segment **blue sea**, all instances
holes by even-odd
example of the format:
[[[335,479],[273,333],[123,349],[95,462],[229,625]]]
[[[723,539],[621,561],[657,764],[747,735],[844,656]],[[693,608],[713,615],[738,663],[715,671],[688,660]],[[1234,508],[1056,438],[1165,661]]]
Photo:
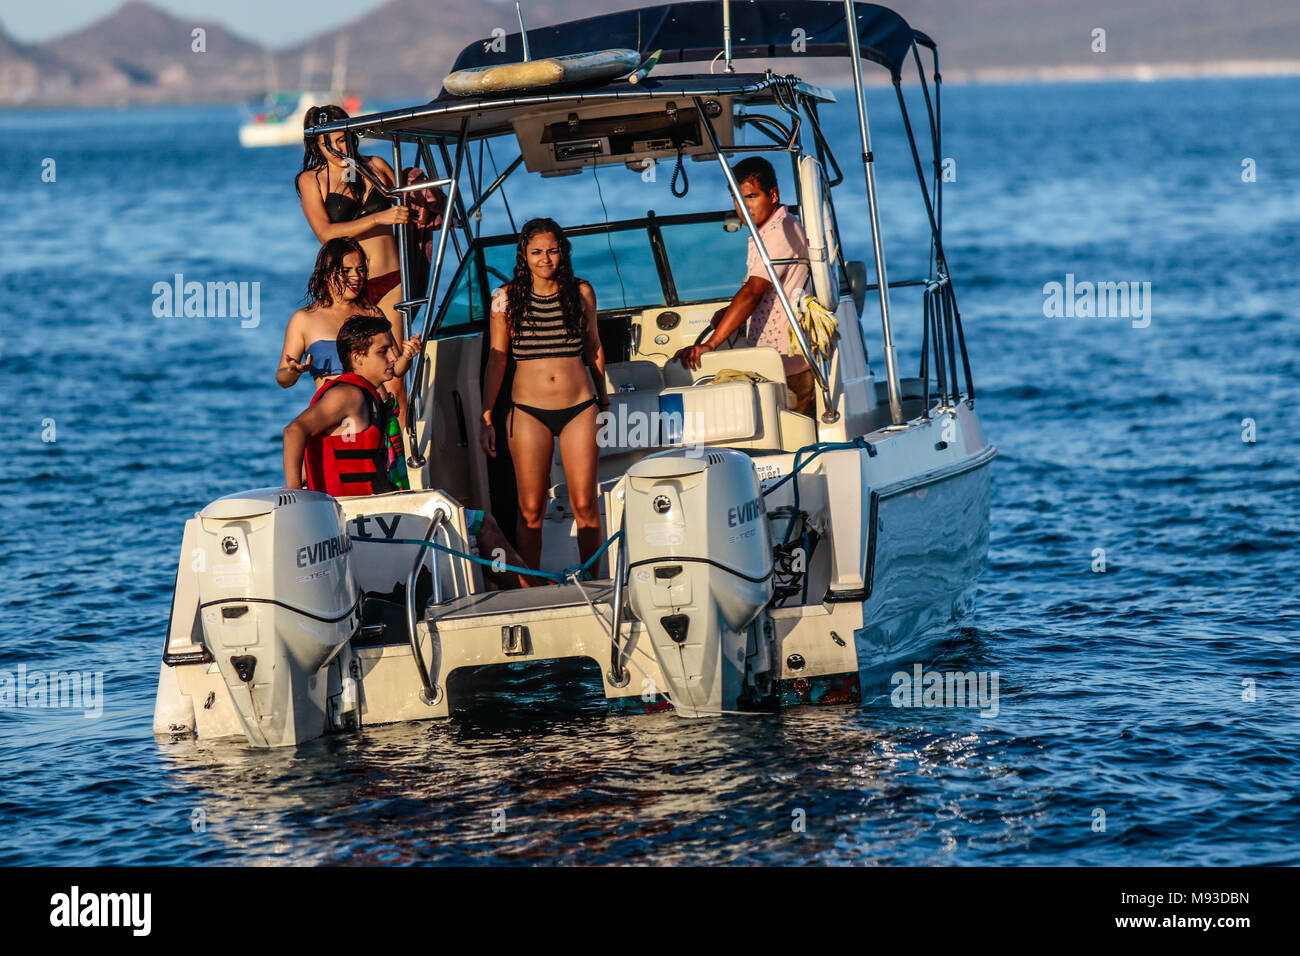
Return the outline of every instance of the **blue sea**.
[[[151,713],[183,522],[212,498],[280,481],[280,429],[310,398],[305,384],[284,392],[273,381],[285,322],[301,301],[316,248],[291,187],[299,150],[241,150],[234,106],[2,114],[0,276],[4,379],[0,672],[74,670],[102,677],[102,697],[92,709],[0,708],[0,864],[399,863],[548,864],[1232,865],[1300,863],[1300,644],[1300,428],[1296,416],[1300,367],[1300,79],[945,87],[944,226],[984,427],[1001,452],[993,465],[990,554],[972,615],[893,668],[997,672],[999,710],[895,708],[889,667],[866,678],[863,704],[702,721],[606,715],[602,696],[564,672],[496,691],[446,722],[375,727],[281,752],[151,736]],[[716,168],[688,161],[689,196],[674,200],[664,166],[650,184],[620,166],[581,178],[510,183],[513,216],[548,213],[570,223],[728,207]],[[891,279],[922,274],[928,248],[918,188],[888,89],[869,89]],[[847,178],[836,194],[849,257],[871,259],[851,100],[822,114]],[[183,280],[257,283],[257,319],[166,317],[154,287]],[[1149,293],[1145,318],[1046,315],[1047,288],[1069,282],[1135,282]],[[902,368],[916,374],[919,303],[895,294]],[[867,343],[880,376],[879,322],[867,312]],[[492,202],[481,228],[502,233],[504,207]],[[474,159],[504,169],[508,149]]]

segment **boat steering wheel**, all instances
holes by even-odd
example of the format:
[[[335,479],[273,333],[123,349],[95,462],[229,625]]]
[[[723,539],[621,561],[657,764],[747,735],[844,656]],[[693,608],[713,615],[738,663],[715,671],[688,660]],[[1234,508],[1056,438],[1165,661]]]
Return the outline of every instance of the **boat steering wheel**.
[[[721,348],[734,348],[741,330],[739,326],[724,342],[719,343],[715,351]],[[696,338],[691,346],[697,346],[703,344],[708,337],[712,332],[716,331],[716,327],[712,325],[707,325]]]

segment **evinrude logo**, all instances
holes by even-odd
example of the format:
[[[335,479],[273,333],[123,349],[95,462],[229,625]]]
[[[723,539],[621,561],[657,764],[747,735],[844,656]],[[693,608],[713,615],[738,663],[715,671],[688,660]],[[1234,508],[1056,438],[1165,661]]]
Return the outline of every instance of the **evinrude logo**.
[[[351,541],[347,535],[338,535],[298,549],[297,554],[297,566],[302,568],[336,558],[351,551]]]
[[[729,527],[734,527],[751,522],[766,512],[763,499],[761,496],[742,504],[728,509],[728,521]]]

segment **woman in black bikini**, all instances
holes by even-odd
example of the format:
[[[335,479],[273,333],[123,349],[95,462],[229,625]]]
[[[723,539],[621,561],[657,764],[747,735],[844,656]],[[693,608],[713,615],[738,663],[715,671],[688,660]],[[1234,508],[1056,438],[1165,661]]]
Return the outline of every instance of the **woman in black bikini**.
[[[519,493],[518,551],[528,567],[539,567],[542,547],[542,523],[546,508],[554,442],[558,440],[572,510],[576,521],[579,552],[585,563],[602,544],[597,488],[597,413],[610,407],[605,390],[605,361],[597,331],[595,294],[590,284],[573,276],[570,244],[559,225],[550,219],[534,219],[525,224],[518,239],[516,264],[512,281],[494,292],[490,318],[490,353],[485,372],[484,407],[480,444],[489,456],[496,457],[492,414],[510,357],[517,363],[507,428]]]
[[[369,265],[369,296],[389,321],[396,342],[406,341],[403,317],[394,307],[402,298],[398,250],[391,226],[406,224],[411,217],[408,206],[396,205],[361,174],[325,148],[326,135],[304,141],[305,151],[302,171],[294,181],[306,220],[321,243],[343,236],[358,240]],[[330,147],[338,154],[354,156],[376,178],[391,188],[396,182],[392,167],[380,157],[359,155],[356,135],[337,132],[328,137]],[[303,123],[305,128],[348,118],[348,114],[339,106],[329,105],[309,109]],[[405,429],[406,395],[401,378],[389,384],[397,394],[400,420]]]

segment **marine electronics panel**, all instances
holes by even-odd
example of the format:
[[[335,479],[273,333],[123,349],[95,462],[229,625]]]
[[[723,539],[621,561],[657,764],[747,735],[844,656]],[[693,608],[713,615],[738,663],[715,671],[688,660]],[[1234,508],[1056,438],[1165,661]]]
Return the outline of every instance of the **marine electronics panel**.
[[[692,99],[678,100],[657,100],[630,105],[627,101],[597,106],[589,106],[515,119],[513,124],[527,171],[553,174],[579,170],[587,166],[634,162],[649,159],[676,159],[678,153],[698,157],[712,152],[708,137]],[[711,97],[703,101],[705,113],[712,119],[721,146],[733,145],[732,97]]]

